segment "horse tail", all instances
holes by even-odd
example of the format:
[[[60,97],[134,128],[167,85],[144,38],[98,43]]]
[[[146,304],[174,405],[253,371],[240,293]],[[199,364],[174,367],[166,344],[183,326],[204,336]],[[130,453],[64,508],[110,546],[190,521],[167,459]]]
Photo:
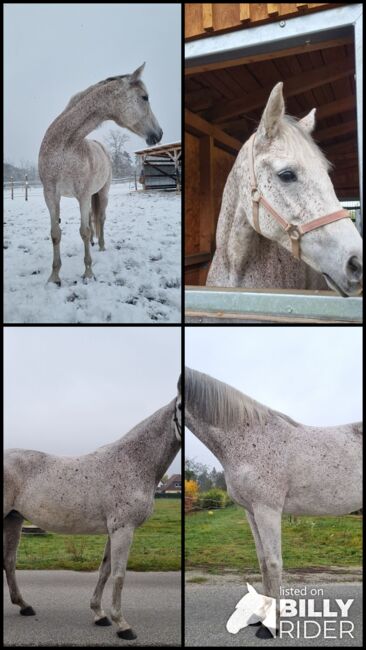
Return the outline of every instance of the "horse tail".
[[[101,227],[100,218],[100,206],[99,197],[98,193],[94,193],[91,198],[91,215],[94,232],[96,237],[99,238],[100,234],[100,225]]]

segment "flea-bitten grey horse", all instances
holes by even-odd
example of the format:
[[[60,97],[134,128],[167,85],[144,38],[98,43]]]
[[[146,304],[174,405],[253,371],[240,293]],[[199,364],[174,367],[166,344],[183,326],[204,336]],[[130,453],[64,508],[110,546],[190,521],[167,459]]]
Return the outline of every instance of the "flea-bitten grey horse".
[[[101,606],[102,594],[108,578],[112,573],[113,587],[111,617],[118,627],[117,635],[124,639],[133,639],[137,636],[122,615],[121,596],[129,552],[135,528],[141,525],[152,513],[156,487],[179,450],[181,442],[181,395],[179,381],[177,397],[135,427],[127,434],[115,442],[104,446],[91,453],[78,457],[60,457],[36,451],[14,449],[5,451],[4,481],[4,565],[12,603],[20,606],[20,613],[26,616],[35,614],[33,607],[24,600],[18,587],[15,574],[17,549],[24,517],[50,532],[69,534],[108,534],[97,584],[90,603],[96,625],[111,625],[110,621]]]
[[[44,189],[44,195],[51,219],[51,234],[53,246],[53,262],[52,271],[49,281],[60,285],[59,271],[61,267],[60,248],[61,232],[60,223],[60,196],[76,198],[79,202],[81,217],[80,235],[84,243],[85,253],[85,271],[83,277],[85,281],[93,277],[90,244],[92,237],[92,221],[98,238],[100,250],[104,250],[104,229],[105,213],[112,173],[109,155],[99,142],[85,139],[87,135],[106,120],[113,120],[118,126],[126,128],[144,138],[148,145],[153,145],[161,140],[163,133],[151,109],[147,90],[140,78],[145,64],[131,74],[108,78],[75,95],[63,111],[48,128],[42,142],[39,154],[39,173]]]
[[[308,426],[297,422],[286,415],[263,405],[227,384],[198,371],[185,368],[185,424],[218,458],[224,469],[228,492],[233,500],[245,508],[254,539],[263,581],[264,595],[279,599],[282,573],[281,532],[281,513],[299,515],[338,515],[347,514],[360,508],[362,500],[362,423],[354,423],[328,427]],[[257,634],[264,637],[270,633],[262,626]]]
[[[360,294],[362,288],[362,239],[355,226],[338,201],[328,173],[329,164],[311,136],[315,123],[315,108],[303,119],[298,120],[286,115],[281,81],[272,90],[257,130],[243,146],[226,181],[216,233],[216,251],[208,274],[207,285],[224,287],[310,289],[334,289],[343,296]]]

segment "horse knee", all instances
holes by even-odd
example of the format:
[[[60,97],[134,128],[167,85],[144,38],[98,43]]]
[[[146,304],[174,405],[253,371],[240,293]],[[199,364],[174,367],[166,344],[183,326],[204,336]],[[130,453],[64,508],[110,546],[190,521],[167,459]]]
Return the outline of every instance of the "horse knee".
[[[52,227],[51,232],[51,236],[53,245],[56,245],[60,243],[61,237],[61,230],[58,225],[54,227]]]
[[[81,226],[79,231],[81,237],[84,242],[86,241],[90,241],[91,235],[91,230],[89,226]]]

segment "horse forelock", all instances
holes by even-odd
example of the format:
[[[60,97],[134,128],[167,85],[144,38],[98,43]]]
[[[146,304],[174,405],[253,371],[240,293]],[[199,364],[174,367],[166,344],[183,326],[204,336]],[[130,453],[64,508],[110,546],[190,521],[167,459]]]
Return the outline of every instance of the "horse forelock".
[[[301,161],[306,166],[310,165],[308,160],[315,157],[319,159],[325,170],[329,172],[333,166],[313,139],[310,133],[304,130],[297,118],[289,115],[285,115],[279,125],[279,129],[277,135],[285,144],[286,148],[296,159]]]
[[[186,367],[185,374],[185,401],[188,407],[192,405],[193,410],[197,412],[203,420],[215,426],[228,427],[235,425],[246,423],[250,425],[263,424],[272,416],[279,416],[292,425],[299,426],[291,418],[260,403],[231,386],[204,373]]]

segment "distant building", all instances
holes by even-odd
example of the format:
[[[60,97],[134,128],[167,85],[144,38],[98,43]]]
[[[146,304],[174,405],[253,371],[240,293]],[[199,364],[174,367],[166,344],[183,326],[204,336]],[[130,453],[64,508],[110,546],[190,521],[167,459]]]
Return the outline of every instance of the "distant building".
[[[140,164],[141,169],[139,181],[143,186],[144,190],[151,190],[155,189],[160,190],[176,190],[180,191],[181,187],[181,143],[177,142],[163,145],[157,145],[141,150],[135,152]]]
[[[158,487],[157,492],[166,494],[171,493],[181,493],[182,489],[182,478],[181,474],[173,474],[165,483]]]

